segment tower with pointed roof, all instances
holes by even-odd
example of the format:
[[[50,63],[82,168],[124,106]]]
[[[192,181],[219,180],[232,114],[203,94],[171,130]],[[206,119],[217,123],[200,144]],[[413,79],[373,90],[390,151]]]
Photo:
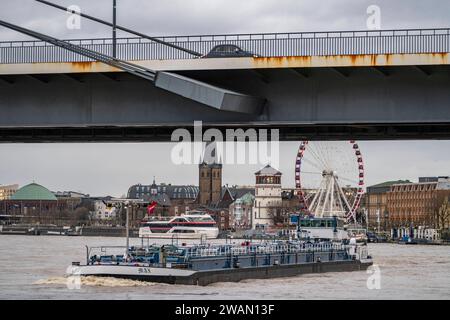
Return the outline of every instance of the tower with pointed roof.
[[[204,155],[202,160],[199,166],[199,186],[198,203],[201,205],[208,206],[215,203],[219,202],[221,198],[222,182],[222,165],[218,157],[215,143],[214,142],[211,151],[209,155]],[[207,144],[207,150],[209,145],[211,144]]]
[[[252,220],[252,229],[265,229],[273,224],[273,219],[271,216],[272,211],[276,208],[281,207],[282,201],[282,190],[281,181],[282,173],[269,165],[255,173],[256,182],[255,187],[255,199]]]

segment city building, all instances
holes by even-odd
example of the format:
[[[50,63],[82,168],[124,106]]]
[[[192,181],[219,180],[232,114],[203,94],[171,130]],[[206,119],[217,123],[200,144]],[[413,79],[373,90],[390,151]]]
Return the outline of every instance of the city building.
[[[234,212],[233,213],[234,208],[233,204],[240,199],[246,195],[254,196],[255,191],[254,187],[246,186],[231,186],[225,185],[227,186],[222,187],[221,197],[220,201],[216,204],[214,206],[222,211],[222,215],[224,216],[225,221],[228,221],[228,225],[227,229],[235,229]],[[248,210],[248,207],[245,209]]]
[[[59,191],[57,192],[52,192],[55,196],[60,202],[64,202],[69,211],[73,211],[82,206],[86,207],[86,205],[89,201],[87,200],[90,198],[89,194],[85,194],[80,192],[69,191],[65,191],[61,192]]]
[[[242,186],[244,187],[236,186],[229,187],[231,186],[226,185],[221,188],[221,195],[218,201],[207,205],[202,205],[198,204],[197,209],[198,210],[204,211],[211,215],[215,219],[218,224],[219,229],[222,231],[228,230],[235,229],[235,225],[233,219],[233,212],[232,214],[233,205],[237,200],[247,194],[254,195],[254,187]]]
[[[4,200],[0,202],[0,212],[5,219],[14,222],[64,225],[71,225],[81,223],[87,223],[89,219],[89,209],[86,205],[90,202],[89,198],[81,198],[77,196],[71,197],[69,193],[59,193],[57,198],[55,194],[45,187],[36,183],[31,183],[17,190],[8,200]]]
[[[436,226],[438,223],[438,211],[444,202],[445,198],[450,197],[450,177],[438,177],[437,181],[431,182],[396,184],[392,185],[387,195],[387,204],[386,208],[388,213],[390,225],[395,228],[402,227]]]
[[[276,214],[273,212],[282,206],[282,194],[281,181],[282,173],[268,165],[256,173],[255,174],[256,181],[255,190],[255,198],[252,219],[252,229],[266,229],[272,225],[273,225],[273,216]]]
[[[46,188],[36,183],[31,183],[17,190],[8,200],[4,200],[2,207],[4,215],[14,217],[20,217],[22,221],[33,222],[49,222],[55,218],[61,211],[65,209],[65,202],[60,203],[53,193]]]
[[[0,185],[0,201],[3,200],[7,200],[18,190],[19,186],[18,184],[13,184],[15,185]]]
[[[238,198],[231,204],[229,210],[231,223],[234,229],[239,230],[237,229],[243,230],[251,228],[251,220],[255,198],[254,193],[254,188],[253,193],[249,192]]]
[[[232,227],[230,223],[230,219],[229,208],[209,207],[205,207],[207,208],[201,208],[197,211],[202,212],[204,212],[210,215],[216,222],[219,229],[219,231],[228,231],[232,229]]]
[[[419,177],[419,183],[425,183],[438,182],[439,177]]]
[[[301,203],[297,194],[297,190],[295,189],[282,189],[282,207],[285,208],[290,211],[294,212],[298,212],[305,209],[303,203]],[[309,190],[304,189],[303,192],[305,193],[310,192]]]
[[[411,181],[407,180],[399,180],[395,181],[389,181],[368,187],[362,203],[367,216],[369,230],[378,230],[376,231],[387,230],[389,227],[389,214],[387,210],[387,205],[388,193],[393,185],[398,185],[402,184],[411,183]]]
[[[130,187],[128,191],[128,199],[141,199],[149,203],[153,202],[157,202],[158,205],[155,211],[155,215],[171,216],[183,214],[195,207],[195,201],[197,200],[199,193],[199,188],[196,186],[188,186],[165,184],[157,184],[154,180],[152,185],[147,185],[138,184]]]
[[[80,192],[70,191],[56,191],[58,192],[53,192],[56,197],[59,198],[88,198],[90,197],[89,194],[85,194]]]
[[[108,202],[113,199],[111,198],[113,197],[107,197],[103,198],[89,198],[92,202],[93,210],[91,211],[91,215],[92,215],[94,219],[102,221],[111,221],[116,219],[119,211],[115,206],[113,206],[109,203]]]

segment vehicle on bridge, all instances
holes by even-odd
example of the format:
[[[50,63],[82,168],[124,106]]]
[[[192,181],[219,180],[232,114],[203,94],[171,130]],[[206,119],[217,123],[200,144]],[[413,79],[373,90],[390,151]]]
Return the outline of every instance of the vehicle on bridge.
[[[216,46],[212,48],[210,52],[204,56],[202,57],[205,58],[222,58],[243,57],[257,57],[257,55],[251,52],[242,49],[236,45],[228,44],[222,44]]]

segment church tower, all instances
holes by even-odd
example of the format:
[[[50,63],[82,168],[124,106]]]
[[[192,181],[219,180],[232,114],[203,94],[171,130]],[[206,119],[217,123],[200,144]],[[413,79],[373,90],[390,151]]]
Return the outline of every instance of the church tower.
[[[202,162],[199,166],[199,187],[198,204],[207,206],[219,202],[221,198],[222,182],[222,165],[219,160],[217,154],[216,145],[214,142],[212,147],[208,143],[206,148],[214,148],[211,153],[211,157],[204,156]]]

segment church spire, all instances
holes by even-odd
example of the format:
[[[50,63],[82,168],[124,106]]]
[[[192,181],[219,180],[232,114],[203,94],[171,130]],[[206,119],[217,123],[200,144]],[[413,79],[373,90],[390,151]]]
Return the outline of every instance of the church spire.
[[[208,141],[210,142],[206,142],[206,146],[203,153],[203,158],[201,162],[203,164],[212,165],[216,164],[220,164],[219,154],[217,150],[217,143],[214,141]]]

